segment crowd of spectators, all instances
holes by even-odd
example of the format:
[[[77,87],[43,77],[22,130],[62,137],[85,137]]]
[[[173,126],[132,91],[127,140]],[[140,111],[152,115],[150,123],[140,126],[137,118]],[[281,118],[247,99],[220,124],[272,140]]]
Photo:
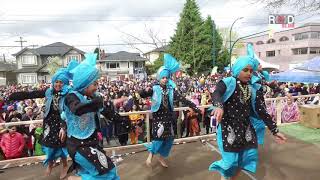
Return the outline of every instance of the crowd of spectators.
[[[37,124],[14,126],[7,126],[2,124],[0,127],[0,159],[9,159],[28,156],[39,155],[43,155],[39,141],[43,132],[41,124]],[[139,91],[148,87],[152,87],[154,83],[158,83],[154,79],[140,80],[127,79],[111,81],[101,77],[98,81],[99,87],[98,91],[107,101],[125,96],[129,97],[128,100],[116,106],[116,111],[121,112],[133,112],[149,110],[151,106],[151,98],[144,99],[140,97]],[[0,123],[36,120],[43,118],[44,108],[44,99],[27,99],[23,101],[8,101],[8,96],[14,92],[39,90],[48,88],[51,84],[40,84],[36,86],[11,85],[0,87]],[[299,101],[295,100],[294,96],[320,93],[320,86],[316,84],[286,83],[269,82],[264,90],[266,98],[287,97],[283,102],[282,117],[283,122],[299,121],[299,114],[298,105],[302,103],[319,103],[319,100],[311,98],[305,98]],[[112,122],[106,118],[101,117],[101,131],[107,144],[116,137],[118,145],[123,145],[141,143],[146,141],[145,115],[137,113],[126,116],[122,116],[122,121]],[[207,105],[211,103],[211,94],[215,89],[216,83],[225,76],[223,75],[206,76],[202,75],[198,77],[188,77],[188,76],[176,78],[177,90],[191,101],[197,105]],[[178,111],[176,115],[182,119],[181,130],[180,136],[190,136],[213,132],[214,130],[210,125],[210,113],[203,109],[201,116],[192,111],[184,111],[180,116]],[[267,101],[267,110],[275,119],[276,115],[276,105],[271,101]],[[184,106],[176,101],[176,106]],[[177,134],[177,124],[174,129]]]

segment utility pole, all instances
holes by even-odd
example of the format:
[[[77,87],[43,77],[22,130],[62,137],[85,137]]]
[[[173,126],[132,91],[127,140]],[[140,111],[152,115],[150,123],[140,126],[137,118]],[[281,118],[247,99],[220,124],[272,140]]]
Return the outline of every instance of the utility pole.
[[[216,28],[215,23],[213,20],[212,23],[213,33],[212,31],[213,35],[213,42],[212,53],[213,67],[211,68],[214,68],[216,59],[216,46],[215,48],[216,40],[216,29],[215,31]]]
[[[98,47],[99,51],[97,52],[99,52],[98,57],[99,55],[98,60],[102,59],[101,58],[101,54],[100,45],[100,38],[98,34]]]
[[[21,36],[19,41],[14,41],[16,42],[20,42],[21,49],[23,49],[23,43],[28,41],[21,40],[23,39]]]
[[[196,67],[195,54],[194,45],[195,47],[194,43],[195,44],[194,40],[195,42],[195,32],[193,29],[193,49],[192,54],[193,52],[193,68],[194,68],[193,71],[195,75],[196,71],[195,73],[196,68],[195,67]]]
[[[6,58],[4,53],[3,56],[3,62],[6,63]]]

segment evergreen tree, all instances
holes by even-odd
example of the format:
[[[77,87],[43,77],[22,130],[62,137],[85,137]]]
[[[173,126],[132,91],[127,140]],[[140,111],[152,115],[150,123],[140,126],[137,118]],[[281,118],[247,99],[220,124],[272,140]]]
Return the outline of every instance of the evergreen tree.
[[[222,44],[222,39],[219,33],[215,27],[215,25],[211,17],[212,16],[208,16],[204,23],[203,23],[201,31],[197,37],[200,40],[198,41],[199,45],[196,52],[198,53],[197,56],[199,56],[200,61],[196,63],[199,66],[195,66],[196,71],[199,72],[210,72],[216,63],[219,54],[221,50]]]
[[[201,57],[197,56],[197,49],[199,49],[199,38],[195,37],[201,32],[203,20],[202,20],[200,15],[199,8],[194,0],[186,0],[182,13],[180,15],[180,20],[177,25],[177,28],[175,34],[171,39],[168,52],[170,53],[179,60],[183,61],[185,64],[189,64],[193,66],[200,62]],[[193,67],[188,73],[194,74],[196,71]]]
[[[224,71],[224,67],[228,66],[229,62],[229,53],[227,48],[223,48],[221,52],[219,53],[216,65],[218,68],[218,72],[220,72],[220,73]]]
[[[179,60],[180,60],[185,64],[189,64],[191,68],[187,69],[187,73],[192,75],[198,73],[206,72],[210,72],[217,60],[220,51],[222,46],[222,39],[219,33],[215,27],[215,25],[211,17],[209,16],[203,21],[200,14],[199,9],[195,1],[196,0],[186,0],[183,11],[180,15],[180,21],[178,22],[176,31],[170,42],[168,51]]]

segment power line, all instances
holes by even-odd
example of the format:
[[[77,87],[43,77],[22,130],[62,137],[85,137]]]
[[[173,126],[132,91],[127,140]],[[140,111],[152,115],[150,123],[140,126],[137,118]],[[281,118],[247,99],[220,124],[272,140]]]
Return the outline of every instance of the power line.
[[[70,23],[75,22],[73,23],[82,22],[131,22],[148,21],[154,22],[157,21],[165,21],[163,22],[170,21],[177,21],[175,20],[170,20],[152,19],[74,19],[56,20],[36,20],[18,19],[13,19],[11,20],[0,20],[0,24],[13,24],[21,22],[28,23],[26,22],[35,23]]]
[[[108,43],[100,44],[100,45],[101,46],[106,46],[127,45],[153,45],[156,43],[147,42],[145,43]],[[74,46],[73,47],[77,46],[78,47],[84,46],[85,47],[94,46],[92,47],[97,47],[99,46],[99,44],[79,44],[75,45],[70,46],[70,47]],[[0,45],[0,47],[20,47],[22,46],[12,45]],[[65,46],[54,46],[50,45],[45,48],[56,47],[67,47]],[[164,43],[162,42],[156,42],[159,43]]]
[[[147,45],[164,44],[162,43],[166,44],[169,42],[160,42],[152,43],[147,42],[145,43],[106,43],[100,44],[100,48],[101,47],[110,46],[120,46],[137,45]],[[99,44],[79,44],[75,45],[71,45],[68,47],[98,47],[99,45]],[[21,46],[13,45],[0,45],[0,48],[14,48],[19,47]],[[45,46],[40,46],[41,47],[43,48],[60,47],[67,47],[65,46],[59,45],[61,46],[43,45]],[[39,47],[39,46],[40,45],[30,45],[28,46],[25,47]],[[208,44],[206,43],[201,43],[204,44]],[[219,49],[217,48],[212,48],[215,49]]]

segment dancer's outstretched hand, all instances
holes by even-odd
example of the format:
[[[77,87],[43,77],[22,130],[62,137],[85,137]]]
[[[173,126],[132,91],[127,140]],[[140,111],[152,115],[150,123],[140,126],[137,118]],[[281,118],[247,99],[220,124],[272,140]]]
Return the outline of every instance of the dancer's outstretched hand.
[[[284,135],[285,134],[283,134],[279,132],[278,133],[274,135],[276,143],[280,144],[284,144],[285,143],[287,139]]]
[[[66,138],[66,133],[64,129],[62,127],[59,132],[59,138],[61,142],[64,142]]]
[[[219,124],[220,123],[222,118],[223,114],[224,113],[222,108],[216,108],[212,111],[211,115],[213,115],[213,116],[216,120]]]

